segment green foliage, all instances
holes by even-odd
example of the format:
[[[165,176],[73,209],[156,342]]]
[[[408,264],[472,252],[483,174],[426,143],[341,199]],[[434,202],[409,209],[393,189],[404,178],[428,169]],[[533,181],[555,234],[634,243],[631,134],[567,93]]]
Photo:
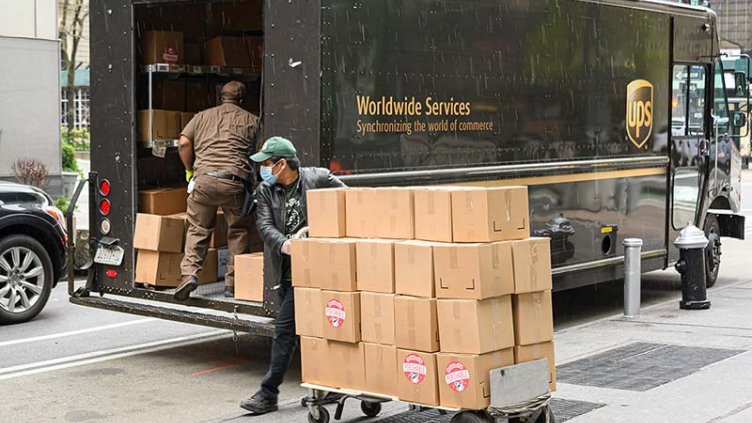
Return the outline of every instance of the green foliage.
[[[68,133],[67,129],[64,125],[61,129],[62,138],[63,144],[67,143],[73,146],[75,151],[90,151],[90,131],[87,129],[75,129]]]
[[[62,166],[64,171],[75,172],[81,172],[76,161],[75,153],[75,149],[72,144],[67,142],[63,141],[62,146]]]
[[[63,196],[59,197],[55,200],[55,206],[63,212],[63,214],[67,214],[68,209],[70,204],[70,200],[66,197]]]

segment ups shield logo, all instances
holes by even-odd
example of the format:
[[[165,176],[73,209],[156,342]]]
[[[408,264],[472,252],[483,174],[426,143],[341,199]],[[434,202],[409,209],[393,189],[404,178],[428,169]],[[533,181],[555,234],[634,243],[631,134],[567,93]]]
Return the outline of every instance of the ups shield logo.
[[[652,135],[653,127],[654,91],[653,86],[649,81],[643,80],[634,80],[627,87],[627,123],[626,128],[627,136],[632,143],[638,148],[644,147]]]

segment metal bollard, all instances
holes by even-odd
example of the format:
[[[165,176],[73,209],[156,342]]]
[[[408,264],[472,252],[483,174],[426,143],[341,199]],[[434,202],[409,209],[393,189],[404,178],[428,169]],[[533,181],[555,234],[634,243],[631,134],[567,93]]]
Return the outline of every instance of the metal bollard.
[[[682,288],[682,299],[680,302],[680,309],[706,309],[710,308],[710,301],[707,300],[706,280],[705,257],[705,248],[709,241],[705,236],[704,232],[690,223],[681,231],[674,244],[680,251],[680,259],[675,266],[676,270],[681,274]]]
[[[640,313],[641,295],[641,248],[644,242],[640,239],[634,238],[628,238],[623,240],[625,253],[624,270],[624,318],[634,318],[639,317]]]

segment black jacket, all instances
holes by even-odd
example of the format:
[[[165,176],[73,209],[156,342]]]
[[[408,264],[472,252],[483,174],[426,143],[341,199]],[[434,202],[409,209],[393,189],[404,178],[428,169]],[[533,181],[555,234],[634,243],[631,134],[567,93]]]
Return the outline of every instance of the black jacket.
[[[271,286],[276,286],[281,282],[282,274],[283,256],[281,252],[282,244],[288,239],[285,233],[285,205],[286,201],[284,188],[277,184],[273,186],[263,181],[257,188],[256,192],[257,210],[257,228],[265,246],[265,253],[267,257],[267,263],[271,263],[271,268],[265,272],[271,281]],[[303,213],[307,216],[306,192],[311,189],[346,187],[346,185],[326,169],[309,167],[311,168],[300,168],[299,173],[300,183],[298,184],[299,196]]]

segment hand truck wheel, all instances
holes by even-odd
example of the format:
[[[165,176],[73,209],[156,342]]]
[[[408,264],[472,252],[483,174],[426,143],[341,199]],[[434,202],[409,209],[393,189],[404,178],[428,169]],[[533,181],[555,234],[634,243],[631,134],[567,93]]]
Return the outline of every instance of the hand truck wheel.
[[[469,411],[461,411],[456,414],[451,418],[450,423],[490,423],[494,421],[494,419],[490,418],[487,414],[483,412]]]
[[[377,402],[361,401],[361,409],[364,415],[371,418],[376,417],[380,413],[382,408],[381,403]]]
[[[325,407],[321,406],[317,407],[318,415],[318,419],[314,416],[313,412],[308,412],[308,423],[329,423],[330,419],[330,415],[328,410]]]

